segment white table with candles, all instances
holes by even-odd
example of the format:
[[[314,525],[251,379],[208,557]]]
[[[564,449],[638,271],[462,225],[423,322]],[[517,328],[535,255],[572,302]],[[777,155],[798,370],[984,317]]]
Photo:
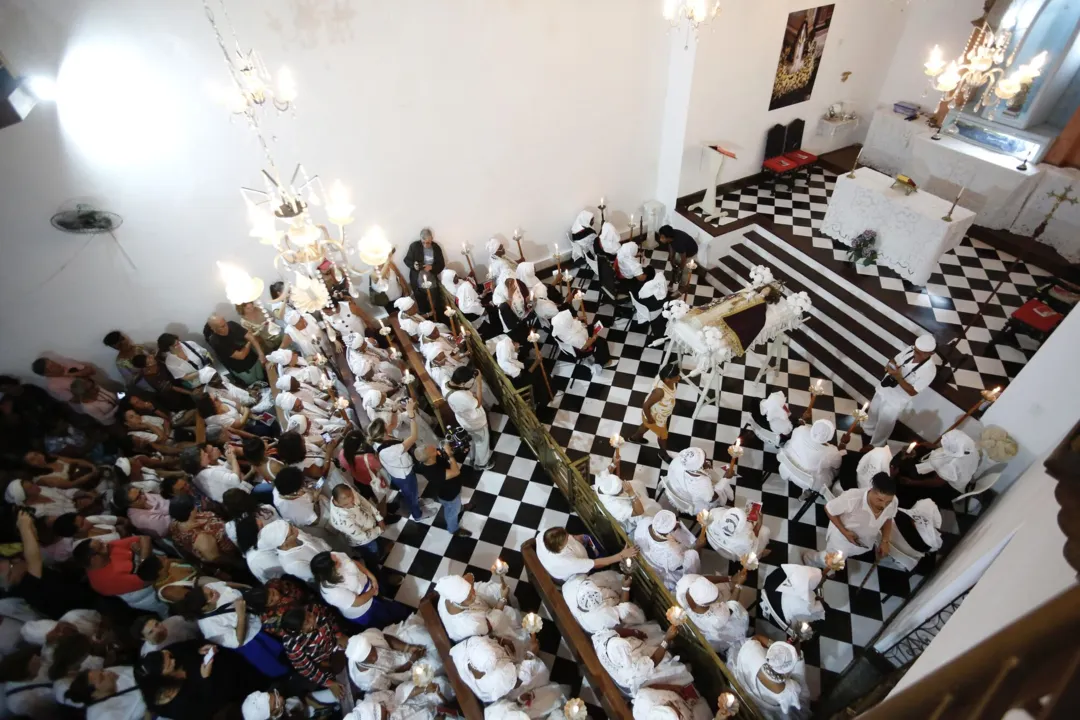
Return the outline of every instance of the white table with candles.
[[[895,179],[866,166],[855,171],[853,178],[850,173],[839,176],[821,227],[822,234],[849,245],[867,229],[877,232],[877,264],[891,268],[909,282],[920,286],[926,283],[942,255],[960,244],[975,219],[975,213],[923,190],[908,194],[903,189],[893,188]]]

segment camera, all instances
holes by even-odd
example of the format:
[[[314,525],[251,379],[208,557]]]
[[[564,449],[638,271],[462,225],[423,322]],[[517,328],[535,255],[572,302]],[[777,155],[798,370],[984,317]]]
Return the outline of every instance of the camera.
[[[449,447],[454,458],[459,464],[463,462],[468,455],[471,448],[471,440],[467,431],[460,427],[451,427],[444,438],[445,445]]]

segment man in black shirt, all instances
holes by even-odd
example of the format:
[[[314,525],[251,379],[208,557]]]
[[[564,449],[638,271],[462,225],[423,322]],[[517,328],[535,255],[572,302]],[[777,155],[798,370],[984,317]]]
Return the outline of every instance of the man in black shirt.
[[[667,249],[672,266],[676,271],[676,280],[681,287],[683,284],[683,270],[688,259],[696,256],[699,250],[697,241],[689,234],[683,231],[676,229],[670,225],[664,225],[657,231],[657,240],[660,246]]]
[[[203,329],[203,335],[207,343],[224,366],[245,385],[265,380],[263,365],[265,357],[261,348],[255,337],[236,322],[227,321],[218,314],[211,315]]]
[[[448,446],[444,445],[442,449],[432,446],[419,446],[415,452],[417,462],[416,471],[427,479],[429,485],[435,489],[436,496],[443,509],[447,530],[451,534],[464,537],[471,537],[472,533],[465,528],[459,526],[459,519],[463,512],[461,501],[462,483],[460,477],[462,469]]]

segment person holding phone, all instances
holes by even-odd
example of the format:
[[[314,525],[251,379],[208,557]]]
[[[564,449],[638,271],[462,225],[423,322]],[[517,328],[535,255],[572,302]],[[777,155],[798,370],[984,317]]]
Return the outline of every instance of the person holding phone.
[[[403,441],[393,438],[385,422],[378,418],[369,425],[368,434],[384,469],[390,477],[391,483],[400,493],[412,519],[418,521],[431,518],[437,511],[421,507],[415,465],[411,451],[417,442],[419,429],[416,419],[416,401],[411,399],[407,402],[406,409],[409,426],[409,434]]]
[[[900,415],[911,405],[913,398],[928,387],[936,376],[936,366],[933,361],[937,341],[931,334],[923,334],[917,338],[914,346],[907,348],[886,364],[884,376],[877,387],[868,411],[868,417],[863,423],[863,430],[871,436],[870,444],[876,447],[884,446],[891,434]]]

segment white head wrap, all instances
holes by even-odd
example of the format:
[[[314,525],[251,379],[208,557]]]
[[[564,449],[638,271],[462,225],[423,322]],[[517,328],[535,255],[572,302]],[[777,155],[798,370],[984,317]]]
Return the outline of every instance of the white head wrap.
[[[518,264],[516,272],[516,277],[524,283],[530,289],[541,283],[535,274],[534,263],[525,261]]]
[[[791,673],[796,667],[798,660],[798,654],[795,648],[790,644],[786,642],[774,642],[769,648],[766,654],[766,664],[777,673],[785,676]]]
[[[27,622],[21,627],[21,635],[23,640],[31,645],[42,646],[45,644],[47,634],[53,630],[57,625],[57,621],[48,619],[44,619]]]
[[[283,410],[290,411],[294,410],[297,399],[297,396],[289,392],[279,392],[275,399],[275,403],[277,407]]]
[[[551,321],[553,334],[564,342],[569,342],[568,339],[575,327],[575,319],[569,310],[563,310],[556,315]]]
[[[719,591],[716,585],[703,576],[699,576],[691,584],[688,590],[688,594],[693,601],[698,605],[703,606],[708,605],[716,601],[719,597]]]
[[[931,452],[927,460],[938,474],[957,489],[965,488],[975,474],[981,461],[981,454],[974,440],[961,430],[951,430],[941,437],[941,447]]]
[[[659,534],[666,535],[675,529],[677,520],[675,514],[668,510],[660,510],[653,518],[651,522],[651,527]]]
[[[747,521],[747,516],[744,510],[740,508],[733,507],[724,511],[721,517],[721,532],[726,536],[730,537],[739,533],[745,525]]]
[[[591,228],[594,217],[594,212],[587,210],[583,210],[577,216],[573,225],[572,224],[571,232],[575,234],[586,228]]]
[[[440,274],[440,281],[446,288],[452,292],[455,290],[457,283],[457,276],[455,271],[450,268],[445,268]]]
[[[927,497],[915,503],[910,510],[900,509],[911,518],[921,539],[932,550],[938,550],[942,544],[942,537],[940,533],[942,518],[939,509],[934,501]]]
[[[621,245],[617,254],[617,259],[620,265],[625,265],[634,261],[635,258],[639,251],[638,243],[630,241]]]
[[[202,368],[198,371],[198,379],[200,383],[205,384],[210,383],[217,373],[216,369],[209,365]]]
[[[356,366],[355,368],[357,376],[365,376],[374,368],[371,360],[366,357],[361,357],[356,360]]]
[[[403,331],[404,331],[412,337],[417,337],[419,333],[419,326],[417,322],[411,318],[399,317],[399,325]]]
[[[287,425],[287,431],[294,431],[302,435],[307,434],[309,427],[309,421],[303,414],[297,413],[290,416]]]
[[[354,662],[363,662],[370,654],[372,647],[370,640],[364,632],[351,637],[348,642],[346,653],[347,657]]]
[[[591,580],[585,578],[580,581],[576,595],[576,601],[579,609],[586,612],[591,612],[600,608],[604,603],[604,597],[599,587]]]
[[[803,565],[785,564],[780,565],[786,576],[786,582],[780,585],[780,592],[792,592],[795,596],[805,599],[809,598],[820,581],[822,574],[822,570]]]
[[[943,435],[941,439],[941,448],[946,455],[953,458],[960,458],[976,452],[975,441],[965,433],[959,430],[950,430]]]
[[[437,593],[445,599],[456,604],[461,604],[467,599],[472,587],[468,580],[460,575],[447,575],[436,582],[435,588]]]
[[[281,365],[287,365],[291,363],[294,357],[294,353],[287,349],[280,349],[265,355],[268,361]]]
[[[131,464],[130,460],[126,457],[118,457],[114,464],[119,469],[124,472],[125,475],[130,475],[131,471]]]
[[[619,477],[605,470],[598,475],[596,481],[597,487],[600,492],[607,495],[617,495],[621,493],[622,489],[622,482]]]
[[[366,338],[360,333],[352,332],[346,338],[346,342],[349,347],[354,350],[359,350],[364,346]]]
[[[835,427],[831,421],[823,419],[819,419],[812,424],[810,434],[811,439],[815,442],[824,444],[832,441],[835,435]]]
[[[497,238],[492,237],[488,240],[486,244],[486,248],[489,254],[495,255],[501,246],[502,248],[502,242]]]
[[[383,704],[378,701],[373,699],[366,699],[355,704],[352,712],[346,717],[350,720],[381,720]]]
[[[783,413],[786,403],[786,399],[783,392],[778,390],[769,395],[759,403],[759,410],[767,419],[771,419],[774,414]]]
[[[290,526],[288,522],[284,520],[277,520],[268,524],[262,528],[258,535],[257,547],[261,550],[266,550],[279,547],[287,540],[290,530]]]
[[[435,323],[429,320],[424,320],[418,324],[418,330],[421,337],[426,338],[436,329]]]
[[[269,692],[256,691],[248,695],[242,705],[242,715],[244,720],[270,720],[271,715],[270,700]]]
[[[936,339],[931,334],[923,334],[918,337],[915,343],[915,349],[926,353],[933,352],[936,348]]]
[[[705,451],[698,447],[691,447],[679,452],[678,457],[686,470],[692,472],[697,472],[702,468],[706,459]]]
[[[641,287],[638,292],[638,298],[653,298],[659,300],[665,298],[667,291],[667,279],[663,273],[657,272],[652,279],[646,281]]]
[[[524,366],[517,358],[512,339],[505,335],[501,335],[495,346],[495,353],[499,366],[508,374],[514,377],[519,375]]]
[[[538,282],[532,286],[532,294],[535,299],[547,299],[548,295],[547,286],[540,282]]]
[[[292,387],[293,378],[292,376],[282,374],[275,383],[277,389],[281,391],[290,391]]]
[[[13,505],[18,505],[24,503],[27,497],[25,490],[20,479],[16,478],[11,480],[6,489],[4,497],[7,502]]]
[[[412,297],[405,296],[394,301],[394,306],[399,312],[406,313],[415,307],[415,302]]]
[[[499,646],[494,639],[482,636],[476,636],[467,640],[470,644],[468,656],[470,665],[481,673],[487,673],[494,669],[499,659]]]
[[[618,668],[626,668],[630,667],[633,661],[633,655],[630,643],[625,639],[616,635],[608,640],[605,645],[605,651],[612,665]]]
[[[600,238],[601,245],[608,254],[615,254],[618,250],[618,246],[621,239],[620,235],[611,222],[605,222],[601,229]]]
[[[370,388],[362,394],[362,403],[364,408],[369,409],[374,409],[379,407],[383,402],[383,393],[375,388]]]
[[[295,326],[301,321],[301,314],[293,308],[286,309],[284,316],[284,321],[291,326]]]

